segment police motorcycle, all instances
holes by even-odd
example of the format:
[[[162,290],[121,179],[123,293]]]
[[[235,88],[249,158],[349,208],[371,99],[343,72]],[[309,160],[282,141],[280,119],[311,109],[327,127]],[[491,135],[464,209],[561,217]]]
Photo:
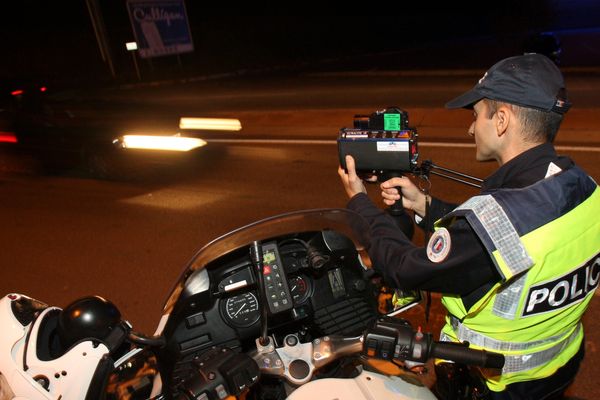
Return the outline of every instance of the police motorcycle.
[[[365,247],[369,240],[367,223],[354,212],[340,209],[320,209],[290,213],[269,218],[238,229],[211,242],[196,253],[183,272],[166,301],[155,335],[136,333],[112,302],[98,297],[79,298],[63,309],[45,304],[21,294],[9,294],[0,300],[0,399],[87,399],[221,399],[237,397],[243,399],[435,399],[434,394],[410,371],[419,370],[427,360],[435,357],[483,367],[501,368],[504,360],[501,355],[468,348],[468,344],[434,342],[431,334],[415,330],[407,320],[380,313],[376,298],[382,289],[380,280],[372,271]],[[375,359],[391,361],[403,368],[392,374],[374,364]]]

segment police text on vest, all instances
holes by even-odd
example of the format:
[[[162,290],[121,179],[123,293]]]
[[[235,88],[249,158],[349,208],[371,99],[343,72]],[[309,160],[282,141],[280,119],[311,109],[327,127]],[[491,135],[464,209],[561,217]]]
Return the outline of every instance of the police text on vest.
[[[599,253],[581,266],[567,274],[554,280],[546,282],[530,287],[523,312],[523,316],[529,316],[554,311],[568,306],[583,300],[589,293],[594,291],[598,287],[600,279],[600,255]]]

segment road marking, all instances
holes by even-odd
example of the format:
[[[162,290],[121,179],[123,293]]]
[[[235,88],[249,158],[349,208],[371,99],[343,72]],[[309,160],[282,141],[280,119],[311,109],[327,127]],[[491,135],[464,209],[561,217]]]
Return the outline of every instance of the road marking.
[[[313,140],[291,139],[206,139],[208,143],[219,143],[250,144],[313,144],[322,145],[326,144],[328,145],[338,143],[334,140]]]
[[[210,143],[217,143],[250,144],[297,144],[320,145],[332,145],[337,144],[336,140],[286,139],[206,139]],[[434,147],[457,148],[475,148],[475,143],[461,143],[439,142],[419,142],[419,147]],[[584,146],[563,146],[559,145],[554,147],[560,151],[600,152],[600,147]]]
[[[600,152],[600,147],[579,146],[555,146],[556,149],[560,151],[579,151],[596,152]]]

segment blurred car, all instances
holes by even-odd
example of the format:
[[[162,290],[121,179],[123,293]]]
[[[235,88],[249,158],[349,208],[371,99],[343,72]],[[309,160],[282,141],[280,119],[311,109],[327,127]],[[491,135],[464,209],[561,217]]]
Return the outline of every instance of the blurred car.
[[[15,128],[14,130],[13,105],[11,91],[8,86],[0,86],[0,144],[12,144],[16,143]]]
[[[206,143],[195,137],[182,137],[176,134],[159,135],[155,133],[147,134],[125,134],[122,125],[124,111],[117,105],[102,100],[86,98],[64,92],[54,93],[42,84],[27,82],[4,87],[0,115],[0,145],[13,147],[19,151],[34,156],[41,164],[46,172],[56,172],[74,168],[78,168],[97,178],[116,178],[128,176],[135,170],[158,164],[162,165],[175,163],[188,158],[189,151]],[[177,142],[178,146],[169,146],[169,142]],[[175,131],[177,121],[173,121],[173,133]],[[112,116],[121,113],[121,119]]]

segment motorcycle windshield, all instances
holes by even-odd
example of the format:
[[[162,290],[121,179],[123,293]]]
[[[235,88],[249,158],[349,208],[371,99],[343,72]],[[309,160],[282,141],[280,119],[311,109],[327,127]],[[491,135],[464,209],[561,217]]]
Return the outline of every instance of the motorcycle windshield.
[[[249,247],[253,241],[266,241],[279,237],[298,233],[328,230],[333,230],[348,237],[354,244],[364,264],[371,266],[365,249],[369,239],[368,235],[369,229],[368,223],[358,214],[346,209],[313,209],[293,212],[267,218],[237,229],[210,242],[196,253],[181,276],[164,306],[164,314],[170,313],[185,286],[186,280],[193,272],[203,268],[214,260],[242,247]]]

